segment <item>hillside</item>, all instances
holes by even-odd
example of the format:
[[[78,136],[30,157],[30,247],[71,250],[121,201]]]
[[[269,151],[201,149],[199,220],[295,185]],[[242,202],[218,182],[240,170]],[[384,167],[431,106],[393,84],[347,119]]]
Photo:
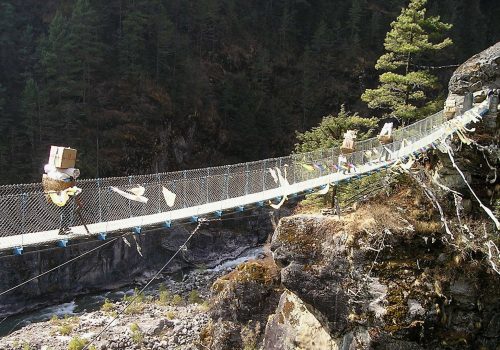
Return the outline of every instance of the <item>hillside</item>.
[[[375,85],[376,75],[373,66],[383,49],[384,35],[406,1],[356,0],[300,0],[243,1],[238,0],[167,1],[149,0],[121,1],[70,0],[24,1],[1,0],[0,5],[0,127],[0,183],[38,182],[50,144],[68,145],[79,149],[79,166],[84,177],[104,177],[182,169],[258,159],[290,153],[295,142],[295,131],[303,131],[314,125],[326,114],[337,112],[342,104],[367,116],[371,114],[358,99],[364,89]],[[450,35],[455,44],[427,62],[432,66],[453,65],[497,41],[500,36],[499,7],[494,0],[435,1],[429,1],[429,12],[454,25]],[[438,70],[443,86],[449,78],[453,68]]]

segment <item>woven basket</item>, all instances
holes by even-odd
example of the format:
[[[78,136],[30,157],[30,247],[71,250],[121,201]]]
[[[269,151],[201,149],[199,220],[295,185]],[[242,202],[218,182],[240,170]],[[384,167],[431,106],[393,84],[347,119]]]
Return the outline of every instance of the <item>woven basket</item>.
[[[340,149],[342,154],[350,154],[354,152],[355,150],[354,148],[350,148],[344,147],[342,146]]]
[[[49,192],[56,191],[56,192],[65,190],[66,189],[75,186],[75,181],[70,181],[66,182],[64,181],[56,180],[49,178],[45,173],[42,178],[42,184],[43,188],[46,193]]]
[[[393,140],[392,136],[384,135],[382,136],[378,136],[378,139],[381,144],[388,144],[393,142]]]

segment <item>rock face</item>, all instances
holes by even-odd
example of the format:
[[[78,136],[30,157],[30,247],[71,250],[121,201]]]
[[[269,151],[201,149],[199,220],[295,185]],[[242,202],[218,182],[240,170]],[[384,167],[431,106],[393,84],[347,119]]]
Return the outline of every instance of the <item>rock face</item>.
[[[196,225],[178,225],[173,228],[152,230],[140,235],[128,235],[126,240],[120,239],[43,277],[36,279],[11,293],[0,296],[0,316],[69,300],[76,295],[113,289],[150,277],[150,272],[158,269],[176,251]],[[280,215],[288,213],[284,210],[273,218],[265,211],[253,212],[254,218],[241,220],[215,221],[203,226],[189,243],[187,251],[174,260],[166,272],[174,272],[184,268],[200,266],[211,267],[226,259],[234,258],[247,248],[263,244],[267,239]],[[30,252],[20,256],[8,256],[0,258],[0,290],[5,290],[32,277],[46,271],[102,244],[101,240],[76,244],[69,244],[67,248],[54,248]]]
[[[469,92],[474,92],[485,89],[500,89],[500,41],[498,43],[485,50],[480,53],[473,56],[459,67],[454,73],[449,82],[449,91],[453,94],[462,96]]]
[[[280,301],[275,314],[270,317],[266,327],[264,344],[263,349],[284,350],[337,350],[339,347],[322,325],[297,296],[289,291],[285,291],[281,296]]]
[[[449,82],[449,95],[446,102],[445,113],[449,114],[449,117],[456,113],[460,112],[464,104],[464,96],[468,93],[474,93],[482,90],[495,89],[500,89],[500,41],[498,43],[485,50],[480,53],[473,56],[459,67],[454,73]],[[495,126],[494,120],[487,123],[491,126]]]
[[[488,267],[458,258],[453,247],[435,239],[440,236],[441,225],[433,219],[421,220],[427,209],[414,201],[417,195],[409,192],[390,199],[387,204],[372,204],[340,219],[326,217],[301,215],[282,219],[273,237],[272,246],[275,261],[282,267],[281,276],[282,284],[289,292],[283,295],[276,313],[267,325],[263,349],[293,349],[303,334],[308,334],[309,341],[320,341],[325,346],[316,349],[456,349],[459,345],[465,349],[495,349],[500,342],[500,331],[493,335],[498,326],[498,312],[500,305],[499,276],[487,273]],[[310,343],[303,348],[315,349]],[[326,337],[321,328],[332,338]]]
[[[241,265],[234,271],[216,281],[212,286],[213,294],[213,305],[210,311],[211,322],[202,335],[201,340],[205,348],[217,350],[252,349],[256,347],[262,337],[261,331],[266,323],[268,315],[274,311],[278,303],[280,293],[279,286],[279,273],[277,268],[270,258],[255,262],[249,262]]]

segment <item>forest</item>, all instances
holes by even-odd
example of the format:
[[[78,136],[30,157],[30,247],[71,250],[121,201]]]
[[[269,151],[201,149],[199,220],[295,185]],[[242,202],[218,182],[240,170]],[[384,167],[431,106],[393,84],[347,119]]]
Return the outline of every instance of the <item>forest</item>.
[[[107,0],[0,0],[0,183],[39,182],[51,145],[69,146],[78,149],[78,165],[84,178],[120,176],[220,165],[288,154],[294,149],[297,131],[302,132],[318,124],[325,115],[338,113],[341,107],[365,117],[379,116],[371,109],[359,98],[367,88],[376,87],[378,75],[374,64],[384,50],[384,37],[407,1],[401,0]],[[446,93],[446,84],[456,65],[500,39],[500,7],[495,0],[428,0],[428,12],[453,25],[448,34],[454,44],[427,58],[428,65],[434,67],[448,66],[434,70],[442,87],[432,98],[441,99]]]

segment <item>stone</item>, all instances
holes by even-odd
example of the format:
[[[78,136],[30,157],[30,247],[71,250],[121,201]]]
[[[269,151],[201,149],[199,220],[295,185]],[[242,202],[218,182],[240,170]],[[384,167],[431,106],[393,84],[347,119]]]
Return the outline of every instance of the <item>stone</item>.
[[[412,299],[408,299],[408,303],[407,301],[408,307],[408,312],[411,317],[422,316],[425,314],[425,310],[420,303],[416,300]]]
[[[449,90],[451,94],[463,96],[468,92],[474,92],[485,89],[496,89],[500,88],[500,41],[494,45],[472,57],[460,66],[454,73],[449,82]]]
[[[337,346],[335,342],[322,325],[297,296],[289,291],[286,291],[282,294],[275,314],[270,317],[266,326],[263,349],[284,350],[297,350],[301,349],[306,350],[310,349],[325,350],[336,350]]]

